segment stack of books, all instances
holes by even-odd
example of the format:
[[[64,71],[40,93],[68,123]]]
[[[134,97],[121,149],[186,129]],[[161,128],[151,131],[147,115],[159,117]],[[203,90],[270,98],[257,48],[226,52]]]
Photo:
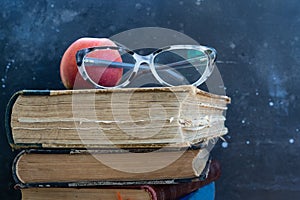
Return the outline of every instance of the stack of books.
[[[23,90],[17,93],[12,97],[7,108],[6,117],[7,136],[12,148],[20,151],[13,164],[13,172],[17,188],[21,189],[23,199],[115,199],[119,200],[160,199],[178,199],[219,178],[219,166],[217,162],[211,161],[209,153],[216,139],[226,134],[228,129],[224,126],[225,118],[224,114],[230,101],[228,97],[208,93],[191,86],[177,86],[175,87],[140,88],[93,90]]]

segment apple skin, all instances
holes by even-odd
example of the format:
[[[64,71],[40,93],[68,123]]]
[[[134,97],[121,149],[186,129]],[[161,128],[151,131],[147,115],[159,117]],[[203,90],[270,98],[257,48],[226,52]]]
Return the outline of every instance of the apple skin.
[[[91,47],[100,46],[116,46],[112,41],[106,38],[80,38],[71,44],[65,52],[61,60],[60,67],[60,74],[62,82],[67,89],[75,89],[94,88],[91,84],[83,79],[78,71],[76,60],[76,54],[78,50]],[[91,70],[89,74],[97,76],[101,77],[97,79],[98,84],[108,87],[112,87],[116,85],[122,77],[123,69],[119,68],[108,68],[96,67],[98,68],[86,69]],[[106,52],[101,58],[108,60],[119,62],[122,62],[120,55],[117,51],[107,50],[102,50]]]

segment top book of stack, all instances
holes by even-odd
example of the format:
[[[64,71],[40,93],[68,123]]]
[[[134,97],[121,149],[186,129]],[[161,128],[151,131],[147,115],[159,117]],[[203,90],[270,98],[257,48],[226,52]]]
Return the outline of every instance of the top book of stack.
[[[205,92],[193,86],[177,86],[173,87],[135,88],[116,89],[68,90],[25,90],[17,92],[11,99],[6,112],[6,125],[9,142],[14,149],[27,148],[105,148],[159,148],[167,146],[174,147],[188,147],[211,138],[219,137],[227,133],[227,129],[224,124],[227,105],[230,101],[230,97],[217,95]]]

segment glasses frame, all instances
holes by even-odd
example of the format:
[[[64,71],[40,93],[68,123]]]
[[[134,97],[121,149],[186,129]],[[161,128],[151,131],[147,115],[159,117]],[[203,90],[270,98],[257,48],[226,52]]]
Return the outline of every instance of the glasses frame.
[[[96,89],[120,88],[125,87],[130,84],[130,83],[138,73],[140,66],[145,65],[149,67],[151,72],[159,83],[164,86],[174,86],[161,78],[156,71],[156,67],[154,63],[156,56],[165,51],[186,49],[197,50],[202,52],[205,54],[207,61],[206,69],[200,78],[195,82],[189,85],[197,86],[196,87],[204,83],[211,74],[214,68],[217,55],[216,49],[210,47],[199,45],[173,45],[165,47],[158,49],[151,53],[147,55],[141,55],[125,47],[118,44],[118,46],[99,46],[81,49],[82,50],[77,51],[76,56],[76,61],[79,72],[83,79],[93,85]],[[135,60],[135,63],[133,67],[133,70],[129,77],[122,84],[111,87],[102,86],[93,81],[89,76],[87,72],[84,64],[84,60],[86,55],[91,52],[95,51],[97,50],[115,50],[124,51],[129,54],[132,55]],[[128,64],[116,62],[117,68],[124,67],[129,67]],[[107,62],[106,60],[102,62]]]

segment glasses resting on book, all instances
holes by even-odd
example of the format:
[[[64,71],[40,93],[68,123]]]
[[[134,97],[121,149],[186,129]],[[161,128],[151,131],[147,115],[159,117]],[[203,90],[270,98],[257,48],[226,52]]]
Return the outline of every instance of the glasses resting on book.
[[[198,86],[207,80],[214,68],[216,57],[216,50],[209,47],[198,45],[175,45],[169,46],[155,50],[153,53],[146,55],[141,55],[136,53],[121,45],[117,45],[115,46],[103,46],[87,48],[79,50],[76,55],[76,60],[79,72],[83,78],[85,80],[89,82],[96,88],[105,88],[124,87],[128,85],[135,77],[152,73],[156,80],[162,85],[167,86],[190,85]],[[109,79],[111,78],[117,79],[114,81],[105,81],[105,79]],[[101,84],[106,82],[110,82],[110,84]]]

